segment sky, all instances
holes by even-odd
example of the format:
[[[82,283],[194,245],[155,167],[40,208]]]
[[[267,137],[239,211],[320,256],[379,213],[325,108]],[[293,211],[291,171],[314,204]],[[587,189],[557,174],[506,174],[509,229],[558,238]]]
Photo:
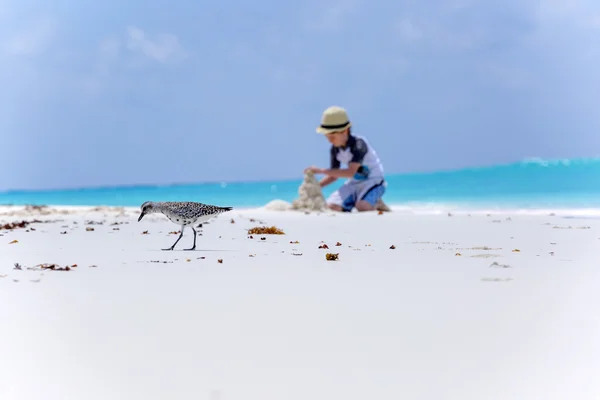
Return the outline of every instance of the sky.
[[[333,104],[347,108],[356,134],[365,136],[380,156],[387,174],[417,172],[507,163],[532,157],[551,158],[591,157],[599,155],[600,139],[600,2],[593,0],[446,0],[308,0],[300,2],[256,1],[118,0],[0,0],[0,190],[65,188],[120,185],[302,178],[302,170],[309,165],[329,166],[329,146],[325,138],[314,131],[325,108]]]

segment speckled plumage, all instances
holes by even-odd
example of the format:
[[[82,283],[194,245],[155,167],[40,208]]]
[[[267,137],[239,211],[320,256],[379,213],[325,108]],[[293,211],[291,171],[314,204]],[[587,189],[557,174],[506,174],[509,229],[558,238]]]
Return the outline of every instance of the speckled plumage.
[[[169,220],[181,226],[181,231],[180,235],[174,244],[170,248],[162,250],[173,250],[175,246],[181,238],[186,227],[190,226],[194,233],[194,243],[192,248],[185,250],[194,250],[196,246],[196,239],[197,233],[192,225],[196,223],[202,223],[214,217],[219,214],[232,210],[232,207],[224,207],[196,202],[155,202],[147,201],[141,205],[141,213],[138,219],[138,223],[146,214],[161,213],[166,216]]]

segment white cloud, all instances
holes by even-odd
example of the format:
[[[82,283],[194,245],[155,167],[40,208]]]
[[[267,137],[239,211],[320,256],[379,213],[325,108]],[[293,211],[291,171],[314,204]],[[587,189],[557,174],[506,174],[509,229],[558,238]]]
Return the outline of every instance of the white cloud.
[[[30,56],[39,54],[53,38],[56,30],[56,23],[51,17],[39,17],[14,34],[10,35],[3,45],[4,50],[10,54],[24,56]]]
[[[187,56],[176,35],[165,33],[157,35],[156,40],[150,40],[142,29],[135,27],[129,27],[127,30],[128,34],[127,43],[127,48],[134,52],[139,52],[150,58],[163,63],[170,61],[176,61],[181,60]]]
[[[183,61],[188,55],[176,35],[167,33],[157,35],[153,40],[149,39],[144,31],[137,27],[128,27],[125,34],[120,37],[116,36],[104,38],[98,45],[96,58],[93,65],[91,74],[80,80],[81,87],[88,95],[97,95],[105,90],[107,84],[116,77],[115,72],[141,66],[138,62],[127,59],[127,55],[133,53],[141,54],[146,58],[162,63]]]

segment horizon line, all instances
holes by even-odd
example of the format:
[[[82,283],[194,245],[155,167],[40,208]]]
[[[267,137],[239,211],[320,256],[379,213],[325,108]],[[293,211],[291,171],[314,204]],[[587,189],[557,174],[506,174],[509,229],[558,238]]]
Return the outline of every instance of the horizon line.
[[[26,193],[63,191],[96,190],[105,190],[131,188],[139,188],[176,187],[197,185],[230,184],[242,184],[247,183],[251,184],[262,183],[288,183],[304,179],[303,177],[295,178],[288,177],[286,178],[278,178],[270,180],[265,179],[231,180],[213,180],[166,183],[139,183],[74,187],[48,188],[37,189],[17,188],[12,188],[4,190],[0,190],[0,195],[28,192]],[[504,167],[521,164],[533,164],[580,161],[600,160],[600,156],[591,157],[558,158],[546,159],[539,157],[529,157],[514,161],[495,164],[477,165],[467,167],[451,168],[445,168],[433,170],[425,170],[409,172],[394,172],[385,175],[392,176],[398,175],[407,176],[430,175],[440,173],[450,173],[464,171],[479,170],[500,167]]]

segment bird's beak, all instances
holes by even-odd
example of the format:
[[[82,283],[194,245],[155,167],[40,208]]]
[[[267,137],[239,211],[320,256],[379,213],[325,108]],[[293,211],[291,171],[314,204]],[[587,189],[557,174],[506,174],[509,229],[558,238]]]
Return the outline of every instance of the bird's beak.
[[[141,212],[140,217],[139,215],[138,222],[139,222],[141,221],[145,214],[144,212]]]

